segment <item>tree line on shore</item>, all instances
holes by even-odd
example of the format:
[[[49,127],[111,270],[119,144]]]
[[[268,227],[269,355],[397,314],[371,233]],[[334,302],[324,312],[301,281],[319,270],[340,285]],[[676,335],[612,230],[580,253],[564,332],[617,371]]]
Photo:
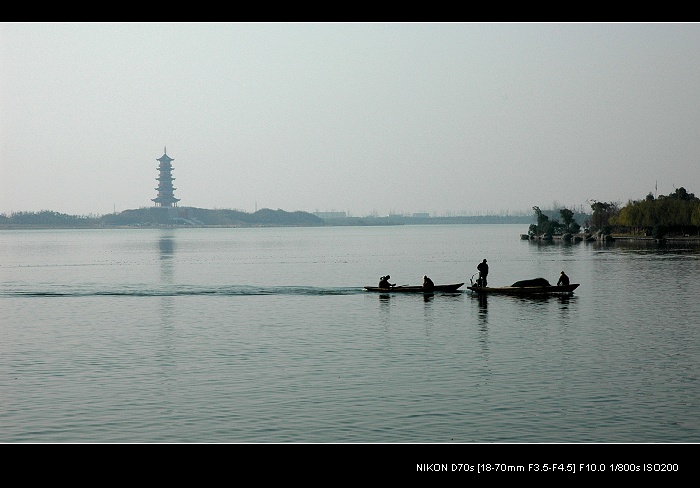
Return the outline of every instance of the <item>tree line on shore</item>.
[[[600,233],[604,235],[618,234],[650,236],[661,239],[670,236],[684,236],[692,233],[700,235],[700,199],[682,187],[669,194],[656,197],[650,192],[643,200],[630,200],[623,207],[617,202],[602,202],[593,200],[591,204],[592,213],[583,219],[583,232]],[[559,219],[535,206],[534,210],[536,223],[530,225],[528,232],[531,236],[548,236],[579,233],[582,229],[580,224],[576,221],[574,211],[565,208],[559,209]]]

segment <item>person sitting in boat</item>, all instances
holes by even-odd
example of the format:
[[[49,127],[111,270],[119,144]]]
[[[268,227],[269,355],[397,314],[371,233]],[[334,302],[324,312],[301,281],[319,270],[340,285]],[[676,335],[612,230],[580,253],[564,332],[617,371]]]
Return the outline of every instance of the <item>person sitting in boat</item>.
[[[426,275],[424,275],[423,280],[423,285],[422,285],[424,289],[432,289],[434,288],[434,284],[432,280]]]
[[[557,283],[557,286],[567,286],[570,284],[570,280],[568,276],[566,275],[564,271],[561,271],[559,279]]]
[[[390,288],[396,285],[389,282],[390,276],[391,275],[381,276],[378,287],[381,288]]]
[[[487,276],[489,271],[489,267],[485,258],[483,261],[477,265],[477,269],[479,272],[479,277],[477,281],[477,284],[482,287],[487,287]]]

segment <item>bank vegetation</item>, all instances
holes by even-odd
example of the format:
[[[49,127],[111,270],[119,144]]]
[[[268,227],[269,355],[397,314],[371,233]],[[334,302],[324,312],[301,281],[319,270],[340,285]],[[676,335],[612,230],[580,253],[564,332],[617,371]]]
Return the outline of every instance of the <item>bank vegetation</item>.
[[[669,237],[679,237],[700,236],[700,199],[682,187],[669,194],[656,196],[650,193],[645,198],[637,200],[630,200],[623,206],[618,202],[604,202],[592,200],[590,204],[592,212],[582,219],[583,226],[577,222],[576,216],[572,210],[565,208],[559,209],[559,218],[537,207],[533,207],[536,222],[530,225],[528,232],[531,237],[551,238],[549,237],[583,233],[587,235],[594,234],[609,236],[615,235],[624,236],[641,236],[662,239]]]

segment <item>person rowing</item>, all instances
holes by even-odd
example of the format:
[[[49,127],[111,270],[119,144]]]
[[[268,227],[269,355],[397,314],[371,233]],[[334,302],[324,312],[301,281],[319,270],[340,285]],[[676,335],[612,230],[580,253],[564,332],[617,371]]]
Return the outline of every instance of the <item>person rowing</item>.
[[[378,287],[381,288],[390,288],[396,286],[395,284],[391,284],[389,281],[391,275],[381,276]]]
[[[430,290],[434,289],[434,284],[432,280],[426,275],[424,275],[423,280],[423,285],[422,285],[424,289]]]
[[[564,271],[561,271],[559,281],[558,279],[557,286],[567,286],[570,284],[570,280],[568,276],[566,275]]]

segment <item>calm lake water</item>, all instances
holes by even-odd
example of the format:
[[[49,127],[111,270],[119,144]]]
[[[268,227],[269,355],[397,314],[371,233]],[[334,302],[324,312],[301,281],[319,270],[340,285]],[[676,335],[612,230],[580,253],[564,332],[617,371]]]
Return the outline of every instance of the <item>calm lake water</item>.
[[[700,303],[700,247],[635,243],[541,243],[519,240],[526,225],[447,225],[427,226],[223,229],[3,230],[0,239],[0,443],[700,443]],[[533,298],[496,296],[480,299],[467,290],[430,296],[364,292],[387,273],[396,284],[420,284],[425,273],[437,284],[468,282],[484,257],[490,265],[489,285],[496,286],[541,276],[555,283],[562,269],[580,286],[572,297]]]

